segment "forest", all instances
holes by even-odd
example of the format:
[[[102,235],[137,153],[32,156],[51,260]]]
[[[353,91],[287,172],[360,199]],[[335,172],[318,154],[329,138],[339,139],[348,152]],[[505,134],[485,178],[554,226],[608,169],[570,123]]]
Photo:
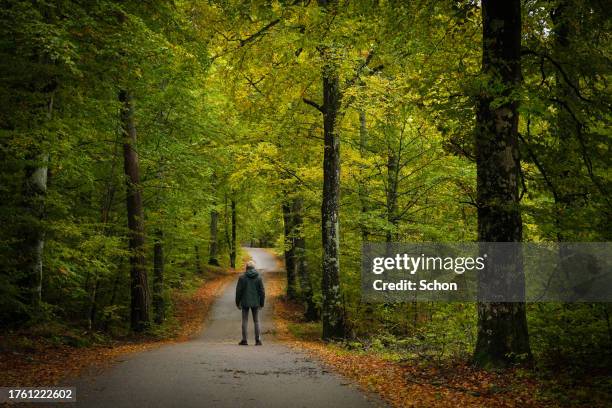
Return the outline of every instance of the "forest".
[[[274,248],[284,257],[287,300],[298,306],[304,327],[326,342],[352,349],[393,353],[404,361],[416,358],[434,361],[463,361],[483,369],[503,370],[516,367],[566,381],[553,392],[562,394],[568,385],[588,385],[584,398],[612,398],[612,328],[610,303],[363,302],[361,291],[361,249],[366,242],[609,242],[612,234],[611,110],[612,50],[610,2],[598,0],[251,0],[145,0],[2,0],[0,14],[0,326],[5,333],[78,333],[89,342],[116,337],[161,335],[173,319],[173,291],[187,289],[212,270],[241,267],[245,246]]]

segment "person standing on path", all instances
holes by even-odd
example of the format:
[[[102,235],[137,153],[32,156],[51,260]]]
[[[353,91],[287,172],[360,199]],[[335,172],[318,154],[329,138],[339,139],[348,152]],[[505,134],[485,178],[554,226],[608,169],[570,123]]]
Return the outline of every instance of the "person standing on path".
[[[248,345],[247,338],[247,332],[249,309],[251,310],[254,323],[256,346],[262,345],[260,334],[260,328],[258,316],[259,309],[264,306],[265,296],[265,289],[260,275],[256,269],[254,261],[248,261],[245,273],[240,276],[237,283],[235,302],[237,307],[242,310],[242,339],[238,345]]]

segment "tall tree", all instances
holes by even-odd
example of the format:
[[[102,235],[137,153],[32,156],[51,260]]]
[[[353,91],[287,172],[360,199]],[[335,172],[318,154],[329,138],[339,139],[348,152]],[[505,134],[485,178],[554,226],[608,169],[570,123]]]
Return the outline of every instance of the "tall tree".
[[[213,207],[210,213],[210,232],[209,255],[208,264],[210,265],[219,266],[218,253],[218,222],[219,214],[216,208],[216,202],[213,202]]]
[[[230,268],[236,268],[237,244],[237,206],[236,199],[232,193],[232,197],[230,201],[231,213],[231,232],[230,249],[229,247],[230,253],[229,255],[230,259]]]
[[[482,16],[483,30],[482,73],[487,81],[486,88],[481,92],[478,102],[476,140],[478,236],[479,242],[522,242],[522,224],[519,199],[520,162],[518,148],[518,104],[516,92],[521,82],[521,0],[496,1],[484,0],[482,4]],[[480,366],[506,366],[519,358],[530,359],[531,355],[527,326],[525,304],[520,302],[511,303],[501,302],[478,302],[478,334],[473,359]]]
[[[163,292],[164,292],[164,259],[163,236],[163,231],[161,228],[157,228],[155,232],[153,254],[153,298],[154,320],[156,324],[161,324],[165,319],[165,304]]]
[[[401,152],[396,152],[393,145],[388,147],[386,168],[387,172],[386,195],[386,212],[388,225],[386,233],[386,242],[392,242],[397,228],[397,208],[400,167],[399,161]],[[399,145],[401,150],[401,142]]]
[[[43,264],[43,253],[45,242],[45,232],[42,223],[44,217],[48,178],[49,152],[42,148],[42,142],[38,141],[31,146],[26,153],[25,175],[22,187],[22,200],[21,205],[26,217],[26,221],[20,230],[19,239],[21,243],[19,262],[19,268],[25,272],[29,294],[27,301],[34,312],[39,312],[42,300]],[[53,62],[48,50],[37,50],[31,57],[42,70],[38,74],[39,78],[33,78],[25,88],[29,91],[35,93],[40,93],[41,97],[34,105],[34,125],[39,126],[51,122],[53,115],[55,96],[58,85],[58,79],[52,73]],[[39,14],[41,19],[40,24],[51,26],[57,24],[56,9],[45,4],[36,4],[31,7]]]
[[[323,330],[322,337],[326,339],[343,338],[345,334],[345,324],[340,292],[340,283],[339,279],[340,265],[339,203],[340,199],[340,140],[337,120],[339,116],[341,105],[341,96],[337,48],[333,45],[322,45],[320,49],[321,57],[324,62],[322,70],[323,104],[321,108],[323,116],[324,150],[323,169],[323,190],[321,212],[323,257],[322,284],[323,308],[322,312]],[[338,4],[337,0],[319,0],[319,4],[325,12],[332,16],[337,12]]]
[[[292,203],[289,201],[283,203],[282,207],[284,230],[284,255],[287,283],[287,297],[290,299],[295,299],[297,294],[296,285],[296,266],[294,226],[294,215],[292,209]]]
[[[133,98],[130,92],[122,89],[119,93],[119,99],[122,104],[121,113],[121,121],[124,138],[123,148],[124,152],[124,169],[126,178],[127,192],[126,198],[128,225],[130,233],[129,242],[131,270],[131,329],[137,332],[145,330],[149,322],[149,292],[144,249],[145,239],[143,208],[141,193],[139,160],[136,149],[137,137],[134,116]]]
[[[28,225],[21,230],[22,239],[21,266],[26,272],[30,294],[30,304],[35,312],[39,311],[42,300],[43,262],[43,253],[45,238],[45,233],[41,223],[44,216],[45,206],[45,198],[47,191],[48,169],[49,154],[38,150],[30,156],[25,171],[25,179],[22,192],[23,206],[29,218]],[[47,119],[51,119],[53,107],[53,93],[51,93],[46,109]]]
[[[309,321],[317,320],[319,316],[313,297],[313,292],[311,280],[306,257],[306,241],[304,236],[303,203],[303,197],[296,197],[293,202],[292,210],[293,220],[294,248],[294,259],[296,272],[300,285],[300,296],[305,305],[304,318]]]
[[[362,239],[364,242],[368,240],[369,234],[368,226],[365,221],[369,210],[367,181],[365,179],[364,172],[365,166],[361,165],[360,168],[360,177],[364,180],[358,183],[358,193],[361,206],[362,220],[360,224]],[[365,158],[368,141],[368,133],[366,113],[363,109],[359,109],[359,151],[361,159]]]

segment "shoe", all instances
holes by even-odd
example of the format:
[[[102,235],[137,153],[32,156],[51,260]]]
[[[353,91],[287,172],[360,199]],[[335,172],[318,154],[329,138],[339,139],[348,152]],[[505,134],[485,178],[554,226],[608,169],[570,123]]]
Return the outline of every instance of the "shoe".
[[[255,345],[258,346],[262,346],[262,342],[259,340],[257,340]]]
[[[247,346],[248,344],[249,343],[245,340],[243,340],[238,343],[238,344],[243,346]]]

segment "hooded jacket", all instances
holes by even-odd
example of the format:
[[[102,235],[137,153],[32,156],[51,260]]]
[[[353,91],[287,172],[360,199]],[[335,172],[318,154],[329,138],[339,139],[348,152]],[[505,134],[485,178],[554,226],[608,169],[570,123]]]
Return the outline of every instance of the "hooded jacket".
[[[256,269],[251,267],[248,267],[245,273],[241,275],[238,281],[236,289],[236,299],[235,297],[236,307],[243,308],[263,307],[265,300],[265,292],[263,282],[260,275]]]

